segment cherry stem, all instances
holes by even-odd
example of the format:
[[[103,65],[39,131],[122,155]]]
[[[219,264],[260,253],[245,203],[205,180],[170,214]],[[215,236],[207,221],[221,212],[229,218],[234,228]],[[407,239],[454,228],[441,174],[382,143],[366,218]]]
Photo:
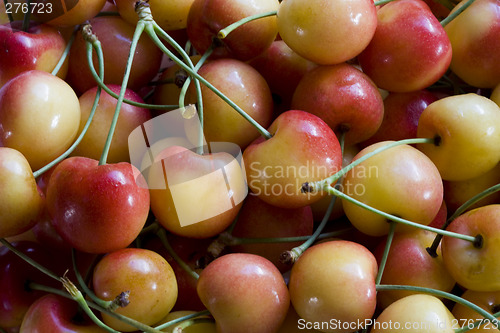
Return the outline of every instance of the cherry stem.
[[[106,164],[107,159],[119,116],[124,97],[126,92],[131,70],[135,52],[140,38],[144,30],[145,26],[144,20],[140,19],[136,26],[132,40],[127,61],[127,63],[121,86],[119,95],[116,104],[115,110],[105,144],[99,161],[99,165]]]
[[[464,203],[448,218],[442,228],[443,230],[447,228],[455,219],[461,215],[466,211],[473,205],[488,196],[496,192],[500,191],[500,184],[496,184],[476,195],[471,198]],[[437,249],[442,239],[443,235],[437,234],[431,246],[427,250],[431,256],[436,257],[437,255]]]
[[[12,15],[11,11],[8,11],[6,10],[6,13],[8,17],[10,23],[11,23],[15,20],[14,19]],[[5,8],[6,9],[7,9],[7,4],[9,3],[8,0],[3,0]]]
[[[150,27],[150,25],[146,26],[146,31],[155,43],[168,57],[176,63],[190,75],[201,82],[222,99],[235,110],[255,127],[259,132],[263,136],[267,139],[271,138],[272,136],[269,132],[251,117],[242,109],[221,92],[208,81],[196,72],[177,57],[164,45],[156,33],[158,32],[161,37],[172,43],[176,44],[167,33],[160,28],[154,21]]]
[[[381,215],[389,220],[404,224],[410,226],[422,229],[446,236],[454,237],[460,239],[474,243],[477,241],[475,237],[452,232],[446,230],[440,229],[410,221],[387,213],[372,207],[353,198],[347,195],[333,187],[330,186],[324,190],[332,194],[357,205],[360,207],[364,208],[371,212]]]
[[[434,0],[434,2],[442,5],[448,9],[448,10],[452,10],[455,6],[455,4],[449,0]]]
[[[335,183],[339,179],[345,175],[353,168],[369,158],[381,152],[399,145],[412,144],[418,144],[427,143],[434,144],[434,138],[411,138],[413,139],[408,139],[396,141],[392,142],[380,147],[369,153],[352,162],[333,175],[325,179],[315,182],[307,184],[308,190],[312,191],[329,188],[331,184]]]
[[[276,16],[277,12],[278,11],[268,11],[270,12],[260,13],[248,16],[240,20],[235,22],[220,30],[217,35],[217,38],[222,39],[226,38],[230,33],[239,27],[249,22],[259,19],[272,16]]]
[[[73,152],[77,147],[83,139],[84,136],[87,132],[90,126],[97,109],[98,103],[100,98],[101,90],[99,86],[97,89],[95,98],[88,118],[80,134],[73,144],[61,155],[51,162],[33,173],[34,177],[37,178],[57,164],[63,160]],[[104,75],[104,66],[102,62],[99,63],[101,77]],[[87,51],[91,58],[92,49],[90,45],[87,43]]]
[[[455,302],[468,307],[472,309],[484,317],[497,325],[500,325],[500,323],[496,317],[487,311],[483,309],[475,304],[460,297],[451,293],[435,289],[423,287],[404,285],[384,285],[379,284],[375,286],[377,291],[390,290],[399,290],[414,291],[420,293],[424,293],[433,295],[442,298],[448,299]]]
[[[22,31],[27,32],[30,26],[31,12],[31,0],[25,0],[26,2],[27,8],[27,12],[24,14],[22,26]]]
[[[90,308],[87,302],[80,291],[67,277],[63,276],[60,279],[65,289],[69,294],[73,298],[96,325],[111,333],[121,333],[113,329],[108,326],[101,321],[94,313]]]
[[[444,27],[454,19],[472,4],[475,0],[469,0],[466,2],[459,8],[455,11],[449,15],[444,19],[440,22],[441,26]]]
[[[172,333],[180,333],[184,332],[184,329],[197,324],[211,323],[215,323],[215,320],[212,318],[196,318],[184,321],[173,328]]]
[[[289,251],[284,252],[281,254],[280,261],[285,264],[292,264],[301,256],[303,252],[313,244],[318,238],[324,229],[328,221],[333,210],[333,208],[337,198],[337,196],[332,196],[332,197],[322,220],[314,232],[304,243],[297,247],[295,247]],[[341,154],[343,155],[344,151],[345,133],[347,132],[342,132],[339,142],[341,147]],[[340,186],[340,182],[334,185],[336,186]]]
[[[76,260],[76,254],[74,249],[71,250],[71,251],[73,270],[74,272],[80,287],[95,303],[104,308],[110,308],[114,302],[110,301],[106,301],[99,298],[94,294],[92,290],[88,287],[80,273],[77,267]]]
[[[378,1],[374,1],[374,6],[377,7],[375,6],[380,6],[388,3],[391,2],[396,1],[394,0],[382,0]]]
[[[173,325],[202,316],[204,316],[211,315],[209,311],[208,310],[204,310],[202,311],[186,315],[172,320],[160,325],[155,327],[155,329],[157,329],[162,330]]]
[[[55,67],[50,74],[55,75],[59,72],[66,60],[70,51],[70,49],[75,39],[77,31],[79,30],[79,26],[76,26],[73,32],[68,41],[64,51]]]
[[[56,274],[37,262],[27,255],[20,251],[8,241],[4,238],[0,238],[0,243],[1,243],[5,246],[11,251],[29,264],[50,277],[54,279],[59,281],[60,277]]]
[[[173,249],[168,241],[167,236],[165,229],[161,228],[156,232],[156,233],[165,248],[176,262],[190,275],[196,279],[200,278],[198,273],[197,273],[188,266],[179,256]]]
[[[397,223],[393,221],[389,221],[390,225],[389,229],[389,233],[388,233],[384,250],[381,261],[379,265],[379,269],[375,281],[377,285],[380,284],[383,274],[385,268],[392,243],[395,231],[396,224]]]

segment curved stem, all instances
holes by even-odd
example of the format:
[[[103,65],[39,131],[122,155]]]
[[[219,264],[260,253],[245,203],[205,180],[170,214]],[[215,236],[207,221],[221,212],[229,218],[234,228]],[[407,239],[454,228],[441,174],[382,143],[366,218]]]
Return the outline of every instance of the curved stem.
[[[45,274],[56,280],[60,281],[60,277],[42,265],[37,262],[27,255],[20,251],[16,248],[8,241],[4,238],[0,238],[0,243],[1,243],[5,246],[11,251],[29,264]]]
[[[429,294],[442,298],[448,299],[450,300],[468,307],[472,309],[484,317],[497,325],[500,325],[500,323],[497,318],[485,310],[473,303],[453,294],[446,292],[440,290],[422,287],[413,286],[405,285],[379,285],[375,286],[377,291],[388,290],[403,290],[412,291]]]
[[[99,165],[106,164],[107,157],[109,152],[114,133],[125,94],[135,53],[139,39],[145,27],[145,23],[140,19],[136,26],[132,40],[127,61],[127,63],[120,91],[117,101],[114,114],[112,120],[108,135],[99,161]]]
[[[308,188],[313,191],[328,188],[332,184],[349,172],[353,168],[369,158],[381,152],[399,145],[425,143],[434,143],[434,139],[428,138],[415,138],[411,139],[408,139],[391,142],[381,147],[380,147],[369,153],[352,162],[333,175],[323,180],[312,183],[308,183]]]
[[[438,234],[442,234],[446,236],[454,237],[460,239],[471,242],[473,243],[477,241],[475,237],[470,236],[456,233],[432,227],[407,220],[387,213],[372,207],[355,199],[350,197],[342,192],[330,186],[324,190],[328,192],[343,199],[351,202],[374,213],[381,215],[389,220],[404,224],[410,226],[430,231]]]
[[[61,155],[57,158],[48,164],[33,173],[34,177],[37,178],[54,166],[63,160],[73,152],[77,147],[83,139],[84,136],[87,132],[90,126],[94,116],[96,112],[101,92],[101,90],[98,86],[95,98],[88,118],[85,125],[82,130],[80,134],[73,144]],[[92,46],[87,42],[87,56],[92,60]],[[101,61],[99,61],[99,69],[101,77],[104,75],[104,63]]]
[[[474,196],[459,207],[446,221],[442,228],[443,230],[447,228],[455,219],[464,213],[468,209],[473,205],[488,196],[496,192],[500,191],[500,184],[496,184],[478,194]],[[437,249],[442,239],[443,235],[438,234],[433,241],[432,245],[426,249],[431,256],[436,257],[437,255]]]
[[[80,29],[76,26],[70,38],[67,43],[66,47],[59,60],[55,67],[50,74],[54,75],[58,75],[57,74],[62,67],[66,60],[68,56],[71,47],[74,41],[76,36],[76,32]]]
[[[450,22],[454,19],[472,4],[475,0],[468,0],[467,2],[462,5],[462,6],[452,13],[447,17],[440,22],[442,27],[444,27]]]
[[[376,284],[380,284],[388,257],[390,250],[390,249],[394,235],[395,230],[396,222],[392,221],[390,221],[390,226],[389,231],[386,242],[382,258],[380,263],[378,272],[375,280]]]
[[[270,12],[261,13],[248,16],[242,19],[231,24],[223,29],[220,30],[217,35],[217,38],[222,39],[226,38],[232,31],[245,24],[254,20],[271,16],[275,16],[277,13],[277,11],[268,11]]]
[[[207,323],[215,323],[215,320],[212,318],[193,318],[195,319],[186,320],[174,327],[172,332],[175,333],[181,333],[185,331],[183,330],[193,325]]]
[[[272,136],[268,131],[252,118],[242,109],[221,92],[208,81],[194,71],[187,65],[177,57],[165,46],[156,34],[155,31],[159,30],[158,32],[163,31],[156,25],[158,24],[154,23],[154,30],[148,27],[147,25],[146,30],[150,36],[150,37],[155,43],[165,54],[182,68],[190,75],[197,79],[234,109],[257,129],[261,135],[268,139],[272,137]],[[164,31],[162,37],[167,36],[171,39]]]
[[[388,3],[391,2],[396,1],[394,0],[382,0],[378,1],[374,1],[374,6],[380,6]]]
[[[190,275],[196,279],[198,279],[199,275],[188,266],[177,254],[173,249],[168,241],[165,229],[161,228],[157,231],[157,235],[160,239],[163,245],[175,261]]]
[[[286,243],[293,242],[306,241],[311,238],[311,235],[304,236],[283,237],[271,238],[251,238],[237,237],[231,236],[229,245],[232,246],[236,245],[249,244],[272,243]],[[324,233],[320,233],[316,239],[317,240],[325,239],[330,238],[337,237],[353,230],[353,228],[351,227],[346,228],[335,231]]]
[[[24,0],[26,1],[27,9],[28,9],[26,13],[24,13],[23,21],[22,26],[22,31],[27,32],[30,26],[31,14],[31,0]]]
[[[197,317],[211,315],[209,311],[208,310],[204,310],[202,311],[186,315],[182,317],[177,318],[162,324],[155,327],[157,329],[162,330],[173,325],[180,323],[187,320],[190,320]]]

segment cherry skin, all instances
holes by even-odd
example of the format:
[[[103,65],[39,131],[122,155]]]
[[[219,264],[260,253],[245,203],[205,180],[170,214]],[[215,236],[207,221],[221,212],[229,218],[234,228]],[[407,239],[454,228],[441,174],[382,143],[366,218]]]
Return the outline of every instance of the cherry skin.
[[[84,23],[84,22],[93,18],[102,10],[107,1],[105,0],[65,0],[64,4],[55,0],[46,0],[44,10],[39,10],[34,13],[34,16],[39,20],[55,27],[72,27]],[[49,10],[49,5],[52,10]]]
[[[56,231],[73,247],[83,252],[94,253],[105,253],[127,247],[132,243],[142,229],[149,213],[150,203],[149,193],[144,180],[137,169],[130,164],[125,162],[114,164],[99,165],[97,160],[81,157],[69,157],[60,163],[53,172],[50,178],[47,190],[47,207]]]
[[[178,294],[176,277],[172,268],[164,258],[155,252],[149,250],[136,248],[126,248],[109,253],[99,261],[93,272],[93,289],[98,297],[105,300],[114,300],[121,292],[129,292],[129,304],[116,310],[116,312],[139,321],[147,325],[153,325],[168,314],[174,305]],[[111,327],[120,331],[135,332],[136,328],[124,323],[118,319],[102,312],[104,322]]]
[[[332,175],[341,169],[342,159],[340,144],[333,130],[319,117],[307,112],[299,110],[290,110],[279,115],[267,130],[274,136],[266,140],[262,137],[256,140],[244,150],[243,156],[248,184],[253,193],[266,202],[279,207],[288,208],[303,207],[321,199],[327,194],[319,191],[315,193],[301,193],[302,185],[306,182],[318,181]]]
[[[0,53],[2,56],[2,61],[0,65],[0,88],[10,79],[25,71],[37,69],[42,71],[51,72],[55,67],[63,53],[66,46],[66,42],[60,32],[53,27],[43,24],[32,24],[27,32],[22,31],[21,21],[15,21],[9,24],[0,25]],[[60,77],[64,79],[66,75],[68,66],[67,60],[57,74]]]
[[[303,57],[316,63],[324,65],[339,64],[355,57],[367,46],[375,32],[377,21],[376,8],[371,0],[340,1],[326,2],[320,0],[287,0],[281,2],[277,13],[278,31],[280,36],[288,46]]]
[[[420,0],[404,0],[386,4],[377,11],[378,23],[373,39],[358,57],[362,70],[372,79],[379,88],[394,92],[406,92],[424,89],[436,82],[448,69],[452,56],[452,50],[450,42],[446,33],[437,19],[426,4]]]
[[[265,51],[274,40],[277,34],[276,17],[274,16],[259,19],[245,24],[232,31],[226,38],[213,42],[219,31],[233,23],[251,15],[260,14],[278,10],[279,0],[256,0],[252,1],[240,0],[194,0],[189,11],[186,30],[190,41],[198,53],[202,54],[215,42],[212,58],[235,58],[244,61],[250,60]]]
[[[30,166],[25,157],[18,151],[14,149],[5,147],[0,147],[0,185],[3,189],[0,201],[0,218],[2,222],[0,225],[0,237],[4,238],[20,234],[28,230],[35,225],[43,210],[43,200],[41,195],[38,190],[37,185]]]
[[[60,333],[64,332],[93,333],[101,333],[108,332],[94,323],[87,317],[82,317],[78,312],[78,304],[72,300],[54,294],[50,294],[42,297],[32,304],[24,318],[20,329],[20,333],[36,333],[49,332]]]
[[[72,154],[74,156],[82,156],[95,159],[99,159],[102,153],[116,107],[117,99],[102,90],[100,97],[98,106],[96,110],[91,124],[82,140]],[[130,162],[129,144],[128,140],[131,132],[137,127],[151,119],[151,114],[149,110],[144,108],[133,106],[124,102],[122,105],[109,151],[107,159],[109,163]],[[79,97],[81,113],[80,131],[82,131],[89,117],[97,90],[95,86]],[[144,102],[134,90],[126,89],[125,98],[136,102]],[[114,93],[119,94],[120,90],[120,86],[116,85],[107,85]]]
[[[369,138],[378,130],[384,115],[384,106],[381,94],[371,79],[365,74],[351,65],[345,63],[331,66],[320,66],[306,73],[297,86],[292,99],[291,108],[299,110],[307,111],[320,117],[335,131],[338,137],[345,132],[345,144],[350,145],[358,143]]]
[[[477,320],[483,320],[483,324],[476,328],[470,330],[471,333],[488,333],[498,329],[498,324],[486,319],[475,311],[468,307],[457,303],[452,307],[452,313],[461,324],[465,322],[472,327],[472,323]],[[500,291],[492,292],[481,292],[470,290],[466,290],[461,296],[462,298],[475,304],[493,315],[499,311],[500,297]]]
[[[294,264],[291,271],[289,286],[291,301],[300,318],[302,318],[307,322],[325,322],[338,321],[356,324],[350,329],[330,329],[326,332],[351,332],[364,327],[359,327],[357,323],[363,324],[367,319],[372,318],[376,305],[375,277],[377,273],[377,261],[371,252],[363,246],[355,242],[340,240],[321,242],[307,249]]]
[[[197,288],[200,298],[215,319],[218,332],[239,332],[243,333],[264,332],[274,332],[280,327],[284,320],[290,304],[290,297],[284,280],[280,272],[271,262],[264,258],[253,254],[234,253],[225,255],[214,260],[201,272],[198,282]]]
[[[24,72],[12,79],[0,89],[0,146],[10,147],[19,150],[29,162],[33,171],[37,170],[51,162],[65,152],[76,138],[81,114],[77,96],[72,88],[63,80],[44,71],[33,70]]]

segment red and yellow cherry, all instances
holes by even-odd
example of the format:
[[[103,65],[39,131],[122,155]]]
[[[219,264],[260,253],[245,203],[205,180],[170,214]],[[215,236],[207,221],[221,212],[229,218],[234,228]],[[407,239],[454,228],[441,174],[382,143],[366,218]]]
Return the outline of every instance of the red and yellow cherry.
[[[186,237],[201,238],[207,238],[217,235],[228,227],[237,215],[247,194],[247,188],[243,171],[239,163],[231,154],[224,152],[200,155],[186,148],[178,146],[170,146],[162,150],[149,170],[148,181],[151,197],[151,209],[160,224],[172,233]]]
[[[285,0],[280,3],[277,15],[278,31],[280,36],[288,46],[303,57],[316,63],[325,65],[338,64],[356,57],[368,44],[374,35],[377,24],[376,8],[371,0],[338,1],[325,2],[321,0]]]
[[[367,159],[356,166],[347,173],[342,184],[344,194],[381,211],[421,224],[428,225],[434,218],[440,209],[443,199],[443,185],[438,169],[426,155],[410,145],[400,145],[385,150]],[[386,235],[389,230],[389,224],[387,218],[366,209],[346,200],[342,200],[344,211],[350,222],[358,229],[364,233],[374,236]],[[354,161],[371,152],[390,143],[392,141],[384,141],[369,146],[356,155]],[[409,226],[398,225],[395,230],[404,231],[414,230]]]
[[[72,27],[83,23],[95,17],[104,7],[107,1],[105,0],[66,0],[62,1],[54,0],[46,0],[42,3],[45,4],[42,10],[35,11],[34,15],[38,20],[57,27]]]
[[[22,30],[21,21],[15,21],[9,24],[0,25],[0,53],[2,57],[2,61],[0,64],[0,87],[4,85],[7,81],[22,73],[22,72],[35,69],[50,72],[55,68],[65,49],[66,43],[60,32],[54,28],[44,24],[33,24],[26,32]],[[57,74],[61,78],[65,78],[68,66],[67,60]]]
[[[448,333],[453,333],[456,326],[456,320],[448,309],[441,300],[434,296],[425,294],[415,294],[403,298],[393,303],[385,309],[376,319],[374,326],[371,331],[373,333],[397,333],[402,331],[409,332]]]
[[[437,290],[441,290],[447,292],[451,292],[456,283],[446,269],[443,263],[440,248],[438,248],[437,257],[432,257],[426,250],[432,243],[437,234],[424,230],[417,229],[407,233],[395,233],[381,280],[381,284],[407,285],[431,288]],[[402,298],[415,293],[415,292],[399,290],[379,291],[377,296],[378,304],[381,308],[385,308],[395,301]],[[386,243],[385,241],[380,243],[375,252],[375,254],[379,263],[380,263]]]
[[[185,29],[187,25],[187,19],[190,8],[194,0],[175,0],[171,1],[153,0],[149,0],[148,3],[154,20],[163,30],[167,31]],[[121,17],[129,23],[133,25],[136,25],[138,21],[138,15],[135,9],[137,0],[115,0],[116,6]]]
[[[123,162],[115,164],[109,164],[99,165],[97,160],[81,157],[69,157],[61,162],[55,169],[50,178],[47,190],[47,208],[53,220],[53,224],[57,232],[73,247],[83,252],[94,253],[105,253],[127,247],[132,243],[144,226],[150,209],[149,192],[145,183],[137,169],[129,163]]]
[[[449,68],[460,78],[468,84],[476,87],[485,88],[493,88],[500,83],[500,66],[497,60],[500,50],[500,43],[497,37],[500,32],[500,5],[497,1],[489,0],[480,0],[468,7],[464,14],[461,14],[445,26],[445,30],[451,42],[453,53],[453,57]],[[462,1],[454,7],[452,13],[456,12],[467,1]]]
[[[117,99],[102,90],[96,111],[91,124],[82,140],[72,154],[74,156],[82,156],[99,160],[107,138],[109,129],[116,109]],[[151,112],[147,109],[123,103],[119,111],[118,119],[107,159],[109,163],[127,162],[130,161],[128,138],[132,130],[151,119]],[[94,87],[79,97],[81,113],[80,132],[84,127],[89,117],[96,94],[98,88]],[[134,90],[126,89],[125,98],[136,102],[144,102]],[[114,93],[119,94],[120,90],[120,86],[114,85],[107,85]]]
[[[211,46],[219,31],[233,23],[251,15],[261,14],[278,10],[279,0],[257,0],[253,1],[239,0],[194,0],[190,8],[187,19],[187,34],[195,49],[202,54]],[[232,31],[227,37],[216,42],[212,57],[224,58],[229,57],[245,61],[257,56],[266,50],[276,38],[277,33],[276,16],[271,16],[249,22]]]
[[[259,72],[249,65],[239,60],[226,58],[214,60],[206,63],[199,69],[198,73],[224,94],[265,129],[270,125],[273,115],[273,102],[271,93],[266,81]],[[202,94],[204,118],[203,127],[206,142],[230,142],[238,145],[243,149],[259,136],[257,129],[229,105],[203,84],[201,90]],[[192,85],[188,95],[189,100],[196,101],[194,85]]]
[[[448,69],[452,56],[452,49],[449,39],[441,25],[424,1],[418,0],[405,0],[386,4],[377,11],[378,21],[377,27],[372,40],[359,56],[358,59],[363,71],[372,79],[379,88],[395,92],[406,92],[424,89],[436,82]]]
[[[178,293],[176,277],[169,263],[160,255],[153,251],[137,248],[126,248],[109,253],[101,259],[94,269],[92,281],[95,294],[100,298],[108,301],[112,301],[123,292],[129,293],[128,299],[129,303],[124,307],[119,307],[116,312],[141,322],[147,325],[153,325],[166,316],[174,306]],[[103,321],[109,326],[116,330],[129,332],[137,329],[110,315],[102,312]]]
[[[376,133],[362,143],[363,148],[377,142],[390,140],[394,141],[413,138],[417,137],[417,132],[418,122],[421,114],[426,107],[438,99],[435,94],[427,90],[419,90],[414,92],[400,93],[390,92],[384,99],[384,116],[381,124]]]
[[[498,330],[498,323],[495,323],[488,319],[486,319],[476,311],[467,306],[457,303],[452,307],[452,313],[459,323],[465,323],[468,325],[460,325],[463,326],[472,327],[473,323],[478,320],[482,320],[482,325],[480,325],[476,328],[472,328],[469,332],[474,333],[486,333],[493,332]],[[490,292],[482,292],[470,290],[466,290],[460,297],[477,305],[488,312],[494,314],[500,311],[500,291]]]
[[[416,146],[429,157],[438,168],[443,180],[458,181],[477,177],[495,167],[500,161],[500,107],[488,98],[472,93],[467,94],[448,96],[432,103],[422,112],[417,129],[417,136],[436,139],[434,144],[420,144]]]
[[[215,319],[218,332],[223,333],[227,332],[256,333],[276,332],[283,322],[290,306],[290,296],[284,280],[278,269],[268,260],[257,255],[240,253],[233,253],[224,255],[211,262],[201,273],[198,282],[197,288],[200,298]]]
[[[314,327],[322,324],[318,323],[313,323],[307,322],[303,319],[299,317],[292,305],[290,307],[284,322],[280,328],[277,333],[297,333],[310,332],[314,332],[318,333],[319,331],[313,328]]]
[[[243,155],[249,188],[261,199],[275,206],[286,208],[295,208],[309,205],[325,196],[327,192],[305,193],[301,192],[302,185],[306,182],[312,182],[321,180],[332,175],[341,169],[342,161],[342,156],[340,144],[333,130],[320,118],[308,112],[299,110],[291,110],[280,114],[270,126],[269,131],[273,136],[269,139],[259,138],[246,148]]]
[[[340,240],[321,242],[307,249],[293,265],[288,286],[289,286],[291,301],[300,318],[302,318],[307,322],[339,322],[354,323],[355,327],[332,329],[319,329],[323,332],[352,332],[363,328],[362,325],[373,316],[376,306],[375,278],[378,270],[376,259],[370,251],[363,246],[355,242]]]
[[[79,311],[78,304],[72,300],[55,294],[49,294],[40,298],[31,305],[24,318],[19,333],[35,333],[52,332],[56,333],[63,332],[94,333],[101,333],[108,332],[94,323],[87,317],[82,315]]]
[[[104,60],[104,82],[107,84],[114,84],[121,85],[135,28],[118,16],[105,16],[93,18],[90,22],[93,32],[97,37],[101,43]],[[127,87],[135,91],[144,86],[155,77],[160,67],[162,58],[162,52],[152,41],[148,36],[142,35],[138,43],[134,57]],[[91,74],[88,64],[86,52],[86,44],[82,36],[80,31],[79,31],[71,48],[67,80],[75,90],[80,94],[96,86],[95,80]],[[93,63],[97,73],[99,68],[96,54],[94,51],[93,58]]]
[[[313,217],[311,208],[308,206],[292,209],[282,208],[269,204],[253,195],[249,195],[245,200],[238,216],[238,220],[231,234],[236,237],[253,238],[272,238],[285,237],[304,236],[311,235],[313,231]],[[253,253],[264,257],[272,262],[283,272],[291,268],[279,261],[280,255],[284,252],[300,245],[300,242],[281,242],[277,243],[255,243],[243,244],[230,247],[235,252]]]
[[[345,63],[331,66],[320,66],[306,73],[296,88],[292,99],[291,108],[306,111],[316,115],[323,119],[339,136],[345,132],[345,144],[350,145],[355,144],[367,139],[377,131],[384,116],[384,106],[381,94],[371,79],[365,74],[351,65]]]
[[[19,150],[26,158],[34,171],[44,166],[65,152],[73,142],[76,137],[80,120],[80,108],[77,96],[72,88],[63,80],[44,71],[35,70],[24,72],[12,79],[0,89],[0,146],[9,147]]]
[[[18,151],[14,149],[5,147],[0,147],[0,187],[5,190],[1,191],[0,208],[0,237],[3,238],[18,235],[28,230],[35,225],[43,210],[43,200],[38,188],[30,166],[25,157]]]
[[[496,291],[500,290],[500,282],[497,277],[500,273],[499,257],[496,254],[498,253],[500,244],[500,204],[495,204],[474,209],[463,214],[451,222],[447,230],[476,238],[475,242],[469,241],[447,236],[443,237],[441,245],[442,251],[443,261],[447,269],[459,285],[467,289],[478,291]]]

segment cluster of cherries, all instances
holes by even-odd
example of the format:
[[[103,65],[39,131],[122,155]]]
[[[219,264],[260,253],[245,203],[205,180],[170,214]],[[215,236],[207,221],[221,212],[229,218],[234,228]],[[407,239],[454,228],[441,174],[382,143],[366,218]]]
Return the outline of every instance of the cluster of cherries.
[[[5,0],[0,15],[0,290],[0,333],[73,332],[218,332],[222,333],[359,332],[487,332],[500,330],[500,150],[500,2],[496,0],[379,0],[148,0],[111,0],[42,1]]]

